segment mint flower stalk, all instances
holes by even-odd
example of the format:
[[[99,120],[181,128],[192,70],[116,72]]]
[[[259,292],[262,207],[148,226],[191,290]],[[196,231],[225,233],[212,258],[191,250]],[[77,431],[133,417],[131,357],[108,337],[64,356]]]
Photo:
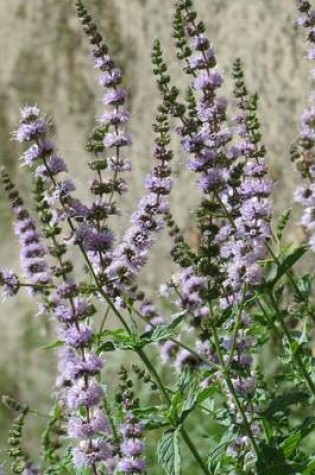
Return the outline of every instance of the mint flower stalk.
[[[74,218],[79,221],[88,209],[72,196],[75,187],[69,179],[60,180],[56,177],[61,173],[67,171],[67,167],[61,158],[57,156],[52,142],[47,139],[50,129],[50,124],[43,113],[37,108],[22,109],[20,125],[15,136],[21,141],[35,141],[35,145],[31,146],[24,154],[24,159],[35,146],[37,151],[36,158],[30,162],[35,176],[36,185],[37,208],[47,238],[51,241],[51,254],[58,264],[52,269],[56,277],[62,280],[48,302],[47,309],[54,315],[58,322],[57,331],[64,348],[60,353],[58,385],[61,391],[60,396],[68,417],[68,436],[78,443],[72,451],[74,465],[78,468],[89,467],[97,474],[97,464],[111,458],[111,447],[107,440],[107,426],[106,419],[100,409],[103,391],[97,380],[103,365],[102,360],[90,349],[93,336],[93,329],[87,321],[96,312],[89,299],[82,297],[71,277],[73,266],[65,257],[67,248],[61,242],[58,237],[62,230],[60,226],[62,221]],[[57,214],[51,213],[49,205],[57,208]],[[89,236],[84,236],[83,243],[87,246]],[[48,142],[51,147],[41,147]]]
[[[265,148],[260,142],[261,137],[257,115],[257,96],[249,97],[246,88],[241,64],[238,59],[235,64],[233,73],[235,81],[234,94],[236,98],[239,112],[234,119],[239,139],[237,145],[239,152],[239,161],[231,172],[234,192],[230,194],[227,203],[227,208],[230,218],[221,229],[217,239],[220,244],[220,251],[222,259],[226,266],[226,278],[223,283],[226,295],[221,298],[221,306],[225,308],[232,304],[239,303],[243,300],[244,284],[248,290],[260,284],[263,276],[259,261],[266,256],[266,245],[271,236],[270,222],[271,214],[270,196],[272,188],[272,183],[270,179],[266,178],[267,168],[265,161]]]
[[[185,59],[189,66],[188,72],[192,75],[192,87],[189,92],[188,97],[191,115],[184,114],[181,116],[182,124],[177,130],[183,138],[181,142],[184,150],[190,157],[188,161],[188,168],[197,174],[196,188],[202,193],[202,202],[198,214],[198,226],[201,236],[200,253],[204,255],[203,264],[199,269],[211,282],[209,290],[214,297],[219,291],[218,287],[224,278],[221,267],[219,248],[220,250],[219,232],[229,218],[231,210],[231,199],[236,199],[234,176],[239,152],[237,148],[232,143],[232,130],[227,126],[226,119],[227,101],[225,97],[219,96],[219,90],[223,83],[223,77],[216,65],[215,53],[204,34],[205,30],[204,24],[196,19],[196,15],[192,8],[192,1],[183,1],[176,2],[177,22],[177,38],[181,35],[189,45],[190,56]]]
[[[315,96],[313,91],[309,98],[309,104],[303,113],[300,122],[300,131],[299,138],[292,149],[291,158],[304,181],[305,182],[297,187],[294,194],[295,201],[299,203],[304,209],[301,221],[302,226],[309,232],[309,244],[312,250],[315,251],[315,236],[314,232],[315,226],[315,185],[314,181],[315,175],[315,155],[314,151],[315,143]],[[306,30],[308,35],[307,40],[309,44],[309,48],[307,54],[308,59],[312,62],[315,60],[315,10],[312,9],[310,2],[302,0],[297,2],[298,11],[302,14],[297,20],[298,25],[303,26]],[[312,78],[315,79],[315,68],[312,68]]]
[[[36,177],[41,179],[46,185],[45,190],[45,199],[55,210],[54,221],[62,221],[73,215],[79,204],[72,198],[72,194],[75,190],[75,185],[69,178],[60,180],[59,175],[68,171],[67,166],[62,158],[58,154],[53,143],[48,136],[51,134],[52,125],[50,121],[42,111],[36,106],[27,106],[20,111],[20,120],[19,125],[13,136],[19,142],[28,144],[29,146],[21,157],[22,162],[31,169]],[[59,203],[63,204],[62,209],[58,208]]]
[[[243,161],[242,156],[243,150],[241,146],[236,146],[232,143],[233,133],[226,125],[227,100],[217,95],[224,79],[217,69],[214,52],[204,35],[205,29],[203,23],[198,21],[190,0],[183,0],[176,3],[176,41],[190,46],[180,52],[181,59],[185,59],[187,66],[186,71],[193,77],[192,86],[187,95],[190,113],[180,115],[182,125],[177,130],[183,137],[182,142],[183,150],[194,157],[188,161],[189,168],[198,174],[197,187],[205,195],[197,215],[201,238],[200,247],[196,261],[198,266],[185,269],[170,284],[179,297],[177,304],[185,306],[190,313],[199,316],[192,321],[201,329],[199,339],[196,343],[196,352],[209,361],[209,366],[220,363],[226,377],[226,389],[230,403],[231,413],[235,415],[235,423],[240,439],[245,443],[239,449],[243,456],[249,457],[253,448],[258,455],[255,439],[260,429],[248,422],[252,420],[250,408],[242,413],[235,402],[242,398],[251,400],[251,395],[255,390],[255,380],[252,376],[250,359],[242,358],[243,369],[239,371],[240,366],[236,360],[234,344],[241,346],[241,323],[232,312],[224,328],[226,332],[231,334],[234,343],[229,352],[221,340],[216,325],[216,300],[219,299],[219,305],[224,310],[242,302],[247,293],[246,285],[257,285],[261,278],[261,271],[257,261],[265,255],[265,248],[262,254],[248,252],[247,259],[241,250],[246,231],[250,237],[248,224],[258,227],[257,234],[262,233],[262,242],[271,235],[268,223],[270,212],[269,203],[262,198],[269,196],[271,185],[266,182],[261,183],[250,176],[242,182]],[[186,350],[181,350],[177,357],[177,365],[181,370],[184,365],[196,366],[197,361]],[[156,49],[157,62],[159,66],[157,73],[161,79],[165,68]],[[245,435],[241,428],[244,422],[246,426]],[[236,458],[241,455],[237,451],[233,453]],[[165,98],[166,86],[162,92]],[[235,250],[235,260],[231,259]],[[208,305],[204,305],[206,296]],[[232,365],[227,370],[226,364]],[[204,385],[209,384],[205,378]],[[211,339],[211,333],[215,334]]]
[[[34,221],[31,217],[26,209],[23,201],[5,170],[1,170],[1,178],[6,195],[10,203],[14,218],[15,223],[14,230],[19,242],[20,248],[20,259],[22,271],[28,285],[28,291],[32,294],[41,293],[45,293],[45,286],[51,283],[52,278],[49,266],[47,262],[47,250],[42,243]],[[2,285],[4,285],[4,294],[11,295],[17,293],[20,285],[16,276],[9,271],[2,271]]]
[[[94,200],[87,217],[90,224],[82,224],[77,231],[78,240],[88,241],[86,248],[89,258],[93,264],[95,270],[105,282],[106,280],[105,271],[112,259],[110,249],[113,237],[106,224],[108,217],[119,213],[116,197],[124,194],[128,189],[127,181],[121,175],[131,170],[131,161],[125,156],[124,149],[132,143],[131,137],[126,129],[129,119],[129,112],[125,106],[127,95],[126,90],[121,87],[122,73],[110,55],[101,35],[81,1],[77,1],[76,5],[78,17],[89,40],[92,50],[92,54],[95,68],[100,72],[99,83],[105,91],[103,102],[106,108],[99,118],[100,125],[95,128],[88,142],[87,150],[94,154],[94,158],[89,163],[90,169],[96,173],[92,181],[90,187]],[[91,224],[94,230],[90,232]]]
[[[172,170],[170,164],[172,157],[172,153],[167,147],[170,141],[168,119],[162,108],[157,117],[154,128],[157,133],[156,143],[153,154],[157,162],[152,171],[145,179],[146,194],[140,200],[135,211],[131,217],[131,226],[126,232],[120,245],[114,250],[112,263],[107,270],[107,274],[109,279],[115,280],[116,289],[122,291],[132,299],[137,299],[137,293],[132,290],[136,278],[146,262],[148,252],[154,242],[155,236],[163,227],[163,215],[169,211],[169,204],[167,198],[172,188],[173,183]]]
[[[145,447],[145,445],[142,439],[144,427],[142,423],[134,413],[138,407],[138,403],[132,390],[132,382],[128,377],[126,370],[123,367],[120,372],[121,383],[120,388],[120,392],[118,398],[123,410],[123,421],[120,425],[121,443],[120,448],[122,456],[118,464],[119,473],[126,475],[131,474],[140,474],[146,472],[146,464],[143,458],[143,454]]]
[[[217,91],[222,84],[223,78],[215,67],[216,62],[213,50],[210,51],[209,41],[204,37],[204,24],[197,21],[195,13],[191,8],[192,1],[177,1],[177,38],[180,39],[179,28],[181,24],[183,37],[190,41],[190,55],[186,57],[190,65],[189,73],[193,75],[193,88],[198,94],[196,104],[196,114],[200,122],[193,133],[184,125],[187,118],[183,117],[184,126],[179,128],[180,133],[188,135],[182,142],[185,151],[194,155],[194,159],[188,162],[190,168],[201,175],[197,182],[197,186],[207,196],[202,205],[199,223],[201,234],[201,250],[210,255],[210,243],[209,236],[213,235],[213,256],[217,255],[215,245],[219,251],[222,260],[216,264],[224,291],[220,301],[222,309],[242,300],[241,282],[256,286],[261,280],[261,270],[257,261],[265,256],[264,241],[270,237],[270,204],[267,199],[271,192],[271,181],[265,178],[264,149],[259,143],[259,130],[250,122],[255,121],[255,97],[248,106],[243,102],[247,100],[239,86],[238,94],[241,112],[238,117],[238,131],[242,139],[238,146],[230,145],[233,133],[225,126],[227,102],[225,98],[217,96]],[[208,271],[213,274],[214,269],[209,267]],[[234,262],[230,259],[233,255]]]
[[[2,294],[4,298],[9,297],[11,297],[17,294],[20,288],[20,282],[18,276],[10,269],[1,269],[0,272],[0,287],[2,287]]]
[[[147,323],[146,329],[149,330],[166,322],[151,300],[146,298],[145,293],[139,290],[136,281],[140,272],[147,262],[147,256],[156,239],[157,234],[163,229],[165,217],[169,210],[168,198],[173,185],[171,162],[173,154],[169,147],[170,142],[169,125],[165,108],[160,106],[153,128],[157,135],[153,152],[153,156],[156,162],[152,170],[145,180],[146,193],[140,200],[131,217],[131,225],[125,233],[120,244],[114,249],[112,262],[107,269],[108,284],[103,288],[115,298],[116,305],[124,307],[127,299],[129,304],[137,304],[139,308],[139,314]],[[161,343],[162,353],[168,342]]]

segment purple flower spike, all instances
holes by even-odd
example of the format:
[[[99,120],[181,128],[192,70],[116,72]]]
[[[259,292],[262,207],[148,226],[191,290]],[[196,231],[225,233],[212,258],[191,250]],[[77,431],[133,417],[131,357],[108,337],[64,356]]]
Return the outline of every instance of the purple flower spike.
[[[24,154],[21,159],[26,163],[24,164],[29,166],[33,164],[33,162],[41,158],[44,158],[50,155],[54,150],[54,146],[52,142],[48,140],[45,140],[39,144],[35,144],[30,147]]]
[[[38,119],[31,123],[22,123],[17,130],[15,134],[16,140],[20,142],[26,142],[40,138],[44,136],[48,130],[49,126],[46,120],[42,119]]]
[[[123,147],[131,145],[132,142],[131,137],[128,133],[119,131],[121,132],[115,133],[109,133],[105,135],[104,140],[103,142],[105,146],[109,148],[114,147]]]
[[[73,458],[73,462],[76,468],[89,468],[95,466],[95,463],[99,462],[106,461],[112,456],[112,449],[110,445],[105,441],[100,439],[101,440],[95,440],[91,443],[86,441],[82,441],[78,446],[74,448],[72,452]]]
[[[102,114],[100,118],[100,122],[105,124],[114,125],[120,125],[125,123],[129,121],[130,115],[128,111],[121,107],[111,111],[107,111]]]
[[[115,68],[110,71],[106,72],[100,76],[100,77],[99,81],[102,87],[114,87],[118,85],[121,82],[122,76],[120,69],[116,68]]]
[[[196,78],[194,82],[194,86],[196,90],[212,90],[221,86],[223,82],[223,78],[219,72],[217,71],[212,71],[208,72],[202,71]]]
[[[98,405],[103,395],[103,391],[100,385],[96,383],[91,383],[88,387],[84,387],[82,383],[78,383],[71,388],[68,393],[68,405],[70,409],[77,409],[83,406],[88,407],[92,407]]]
[[[301,220],[301,224],[305,227],[309,234],[309,244],[312,250],[314,250],[315,210],[314,190],[315,164],[314,156],[315,138],[315,96],[313,91],[310,95],[308,107],[303,112],[300,122],[300,129],[299,138],[296,144],[296,168],[304,180],[304,184],[298,186],[294,195],[295,200],[304,208],[303,214]],[[297,23],[305,28],[308,34],[307,39],[309,46],[307,54],[308,59],[313,62],[315,58],[315,13],[310,2],[305,0],[299,0],[297,3],[298,9],[302,14]],[[313,66],[311,69],[312,80],[315,78],[315,72]]]
[[[68,327],[64,330],[60,331],[60,336],[63,342],[72,347],[77,348],[84,346],[90,341],[93,334],[92,329],[88,325],[83,324],[79,325],[73,325]]]
[[[105,105],[122,106],[120,105],[124,104],[127,96],[126,91],[123,89],[113,89],[105,94],[103,101]]]
[[[69,419],[68,426],[68,433],[70,437],[80,439],[85,439],[100,433],[106,434],[109,428],[108,421],[106,417],[100,409],[95,409],[91,415],[90,413],[90,421],[88,422],[84,419],[79,416],[73,416]]]
[[[13,296],[17,294],[19,290],[20,286],[20,282],[17,276],[12,270],[8,269],[4,269],[0,271],[0,287],[2,287],[2,291],[4,298]]]
[[[28,289],[31,294],[42,293],[44,289],[41,287],[51,283],[52,278],[49,267],[46,261],[47,249],[41,244],[39,235],[36,230],[35,223],[24,206],[23,202],[6,172],[2,171],[2,179],[5,184],[4,188],[9,200],[14,217],[15,222],[14,231],[19,241],[20,249],[20,259],[23,272],[29,286]],[[8,278],[8,285],[4,287],[8,293],[14,292],[17,287],[13,285],[14,277],[12,275],[12,287],[10,291],[10,283],[9,274],[3,276]]]

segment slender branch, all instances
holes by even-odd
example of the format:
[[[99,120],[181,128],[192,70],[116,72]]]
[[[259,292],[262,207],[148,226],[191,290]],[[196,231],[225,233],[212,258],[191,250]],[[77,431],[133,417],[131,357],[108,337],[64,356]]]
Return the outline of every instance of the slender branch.
[[[300,370],[305,379],[310,390],[315,397],[315,384],[312,380],[306,368],[301,355],[301,350],[299,345],[295,351],[291,352],[293,359]],[[295,339],[293,338],[284,321],[281,311],[278,306],[276,299],[274,297],[273,293],[269,290],[269,297],[272,305],[276,313],[280,323],[282,329],[290,345],[297,343]]]
[[[208,475],[210,475],[209,471],[206,465],[201,458],[199,454],[183,426],[180,431],[182,436],[184,440],[187,445],[205,474]]]
[[[244,426],[247,434],[252,444],[253,449],[258,457],[259,451],[258,446],[252,432],[250,424],[248,421],[246,414],[241,404],[230,377],[228,370],[225,365],[220,345],[219,337],[216,328],[213,324],[212,328],[216,350],[218,358],[220,362],[222,374],[225,380],[232,397],[233,397],[234,401],[243,420]]]
[[[308,300],[303,294],[299,288],[290,269],[288,269],[284,271],[299,298],[305,303],[308,304]],[[269,253],[277,265],[280,266],[281,264],[278,258],[273,251],[271,247],[267,242],[265,245]],[[312,320],[315,325],[315,317],[314,312],[308,312],[310,317]]]
[[[115,441],[118,446],[120,442],[120,438],[116,428],[115,425],[112,415],[111,411],[110,410],[109,403],[106,396],[104,395],[102,401],[103,399],[103,406],[107,416],[113,435]]]
[[[234,329],[233,333],[232,342],[231,348],[227,364],[227,367],[230,367],[233,361],[234,354],[236,347],[238,331],[240,326],[242,314],[244,306],[244,299],[246,292],[246,285],[245,283],[243,291],[242,302],[240,306],[239,311],[237,315]]]

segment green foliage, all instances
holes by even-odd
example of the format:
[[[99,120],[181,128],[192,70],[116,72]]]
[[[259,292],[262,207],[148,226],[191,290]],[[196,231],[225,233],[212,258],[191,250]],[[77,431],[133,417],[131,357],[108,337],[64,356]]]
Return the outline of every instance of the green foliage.
[[[158,455],[158,459],[166,475],[181,475],[181,457],[180,450],[178,442],[178,429],[176,430],[169,430],[165,432],[159,442],[157,451]]]
[[[56,469],[55,467],[59,464],[60,460],[60,456],[57,451],[62,447],[61,436],[65,434],[62,428],[63,417],[63,413],[61,408],[58,404],[53,408],[51,417],[44,432],[42,436],[42,452],[44,461],[51,467],[46,470]]]
[[[220,441],[218,442],[213,441],[213,447],[210,452],[208,458],[208,467],[211,475],[219,475],[222,473],[229,473],[228,471],[231,467],[231,457],[226,454],[227,447],[232,443],[232,439],[230,435],[224,435]]]
[[[269,403],[267,408],[262,412],[263,416],[271,419],[278,413],[289,413],[289,406],[300,404],[307,404],[309,400],[309,395],[307,392],[297,391],[291,391],[284,394],[279,395]]]
[[[22,447],[22,439],[23,431],[25,423],[25,419],[29,412],[29,408],[27,406],[23,406],[13,400],[9,398],[6,398],[5,401],[12,409],[19,412],[17,416],[14,420],[9,433],[8,442],[8,446],[7,455],[11,458],[12,462],[11,467],[12,473],[17,474],[22,474],[27,465],[28,460],[28,456],[24,451]]]
[[[130,334],[123,329],[115,330],[105,330],[100,336],[104,339],[111,336],[111,340],[106,341],[99,346],[97,351],[100,354],[107,351],[114,351],[115,349],[132,350],[141,349],[148,345],[166,340],[170,338],[175,334],[174,332],[178,325],[183,321],[186,316],[186,311],[173,315],[171,323],[167,325],[159,325],[152,330],[139,335],[136,333]]]
[[[271,475],[296,475],[303,468],[303,464],[290,464],[286,459],[284,452],[280,449],[271,445],[261,444],[260,449],[260,454],[257,461],[256,467],[257,475],[262,475],[267,473]]]
[[[266,280],[270,288],[273,288],[285,274],[287,274],[293,267],[304,255],[308,250],[307,246],[301,246],[287,251],[289,252],[284,253],[278,258],[278,262],[270,261],[272,267]]]

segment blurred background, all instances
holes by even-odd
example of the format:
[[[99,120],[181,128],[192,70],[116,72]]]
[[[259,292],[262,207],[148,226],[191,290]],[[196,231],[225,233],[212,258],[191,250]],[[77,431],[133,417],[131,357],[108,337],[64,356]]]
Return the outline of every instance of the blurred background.
[[[83,196],[90,171],[85,165],[89,158],[84,148],[86,137],[93,126],[95,117],[102,108],[100,95],[86,40],[76,19],[72,0],[0,0],[0,163],[5,164],[27,200],[29,195],[29,180],[18,159],[22,150],[11,139],[10,133],[16,124],[19,106],[36,103],[52,116],[56,127],[56,139],[61,153],[65,158]],[[289,160],[289,148],[297,133],[297,120],[305,104],[310,85],[305,57],[305,43],[303,32],[298,32],[294,26],[296,16],[294,0],[196,0],[196,7],[207,25],[209,37],[214,44],[219,65],[226,78],[224,89],[230,96],[233,85],[231,78],[231,65],[236,56],[244,61],[250,91],[260,93],[260,115],[272,178],[277,182],[273,198],[276,212],[283,211],[291,205],[294,186],[298,179]],[[184,81],[179,66],[173,59],[174,53],[171,34],[172,4],[169,0],[85,0],[85,4],[95,18],[114,56],[124,72],[132,118],[130,126],[134,141],[131,153],[133,171],[130,177],[130,192],[122,207],[127,217],[142,192],[143,179],[151,165],[151,151],[154,136],[151,127],[159,97],[151,71],[150,53],[153,40],[157,36],[161,39],[173,78],[179,86]],[[0,392],[10,394],[24,402],[35,402],[44,412],[52,388],[55,373],[53,355],[40,348],[51,339],[27,296],[9,300],[0,307]],[[179,179],[172,196],[172,209],[187,238],[194,240],[194,230],[191,210],[196,199],[193,180],[184,170],[184,159],[179,149],[174,164]],[[17,248],[12,231],[8,205],[1,194],[0,199],[0,264],[18,269]],[[148,270],[142,276],[143,284],[153,290],[169,274],[168,242],[166,236],[153,251]],[[3,447],[12,415],[0,405],[0,451]],[[41,421],[29,426],[28,443],[32,449]],[[290,233],[293,240],[303,240],[303,235],[299,227],[292,225]],[[127,220],[123,218],[118,233],[126,226]]]

